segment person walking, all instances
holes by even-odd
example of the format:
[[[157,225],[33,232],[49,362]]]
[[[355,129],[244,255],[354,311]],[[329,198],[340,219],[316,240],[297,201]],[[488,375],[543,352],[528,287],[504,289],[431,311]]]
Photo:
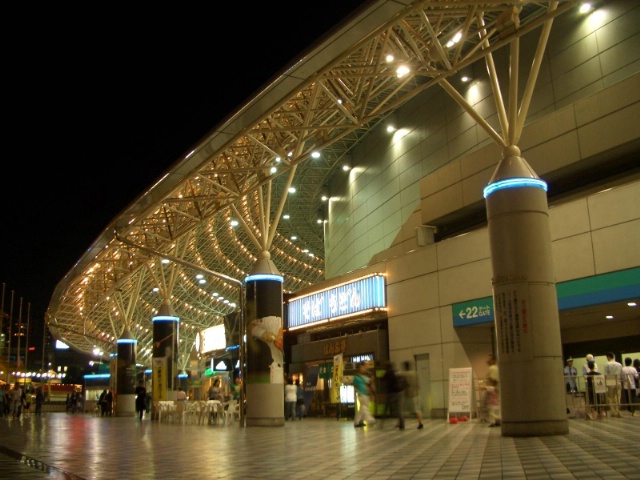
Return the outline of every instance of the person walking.
[[[285,420],[295,420],[295,413],[297,398],[297,390],[291,377],[287,381],[284,389],[285,411]]]
[[[22,411],[23,392],[19,382],[16,382],[13,388],[10,393],[11,393],[11,406],[12,418],[20,418]]]
[[[388,362],[383,379],[385,383],[387,391],[384,413],[384,417],[390,416],[397,418],[396,427],[403,431],[405,427],[402,405],[404,385],[404,378],[401,378],[396,371],[392,362]],[[383,422],[380,422],[381,427]]]
[[[501,422],[500,407],[499,374],[498,368],[495,356],[492,353],[487,360],[488,367],[485,385],[485,403],[487,407],[489,422],[489,427],[495,427],[500,426]]]
[[[99,407],[100,405],[100,410],[101,416],[106,416],[107,410],[106,399],[107,391],[105,388],[100,395],[98,401]]]
[[[624,359],[625,365],[622,369],[622,404],[626,404],[627,411],[631,412],[631,416],[636,416],[636,410],[635,403],[637,403],[637,383],[639,375],[635,367],[632,366],[632,359],[628,357]]]
[[[136,412],[138,415],[140,421],[142,421],[144,413],[146,410],[146,399],[147,393],[144,384],[143,380],[140,380],[135,390],[135,404]]]
[[[606,400],[608,405],[608,409],[613,417],[622,417],[619,408],[620,404],[621,386],[622,365],[615,360],[615,356],[613,352],[606,352],[607,363],[604,369],[605,377],[605,381],[607,388]]]
[[[296,386],[296,411],[299,421],[303,418],[305,411],[304,390],[300,384],[300,380],[296,379],[294,383]]]
[[[418,421],[417,429],[423,429],[423,419],[420,402],[419,389],[416,372],[412,369],[412,365],[410,361],[405,361],[403,364],[403,370],[401,374],[405,382],[405,386],[403,394],[403,403],[402,407],[406,406],[410,412],[414,415]]]
[[[105,398],[106,408],[106,413],[107,417],[112,415],[113,406],[113,402],[114,398],[113,397],[113,393],[111,389],[109,389],[106,394]]]
[[[367,371],[367,366],[366,362],[359,362],[357,372],[353,379],[353,383],[359,406],[354,417],[354,427],[357,428],[367,426],[373,426],[376,421],[369,411],[370,395],[373,390],[371,383],[371,379]]]
[[[37,416],[41,416],[42,412],[42,407],[44,403],[44,395],[42,389],[42,387],[38,387],[36,390],[35,399],[35,415]]]

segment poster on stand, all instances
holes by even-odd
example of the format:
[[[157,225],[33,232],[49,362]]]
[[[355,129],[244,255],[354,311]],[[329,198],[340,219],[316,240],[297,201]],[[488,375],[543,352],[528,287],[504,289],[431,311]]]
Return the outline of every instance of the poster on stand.
[[[471,368],[451,368],[449,371],[449,393],[448,416],[454,413],[468,413],[471,418],[472,411],[472,389],[473,385]]]

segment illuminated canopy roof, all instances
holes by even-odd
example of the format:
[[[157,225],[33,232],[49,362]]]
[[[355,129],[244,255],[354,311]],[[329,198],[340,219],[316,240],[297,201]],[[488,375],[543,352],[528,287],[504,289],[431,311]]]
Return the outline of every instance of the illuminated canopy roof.
[[[268,251],[284,279],[284,292],[294,292],[324,280],[323,193],[349,159],[349,152],[375,125],[421,92],[438,85],[452,90],[456,82],[447,80],[517,37],[541,28],[545,22],[575,6],[575,2],[525,1],[434,0],[430,1],[372,1],[314,45],[240,109],[232,113],[111,222],[96,241],[57,286],[46,316],[51,333],[78,351],[89,353],[97,347],[107,354],[115,351],[115,341],[128,329],[138,341],[138,362],[150,364],[152,336],[151,319],[166,297],[180,320],[180,368],[186,367],[197,330],[222,323],[224,316],[240,309],[238,284],[246,278],[262,252]]]

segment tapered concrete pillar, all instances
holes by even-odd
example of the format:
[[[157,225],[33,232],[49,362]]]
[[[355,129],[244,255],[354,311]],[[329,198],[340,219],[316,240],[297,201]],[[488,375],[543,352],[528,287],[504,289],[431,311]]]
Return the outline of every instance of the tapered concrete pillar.
[[[552,258],[546,189],[546,183],[539,179],[515,146],[505,147],[504,155],[485,191],[486,204],[493,273],[493,288],[502,417],[501,427],[503,436],[535,436],[568,434],[568,423],[566,412],[561,341],[555,277]]]
[[[115,416],[135,416],[135,411],[136,363],[136,357],[137,341],[130,332],[126,329],[122,336],[117,340],[116,379],[116,395]]]
[[[263,252],[246,280],[246,376],[244,380],[246,389],[246,426],[284,426],[284,390],[283,325],[283,279],[270,258],[269,252]]]
[[[168,302],[164,302],[159,309],[157,314],[152,318],[153,330],[153,343],[152,398],[154,402],[160,401],[173,400],[177,399],[177,373],[178,339],[179,318],[174,313],[172,308]]]

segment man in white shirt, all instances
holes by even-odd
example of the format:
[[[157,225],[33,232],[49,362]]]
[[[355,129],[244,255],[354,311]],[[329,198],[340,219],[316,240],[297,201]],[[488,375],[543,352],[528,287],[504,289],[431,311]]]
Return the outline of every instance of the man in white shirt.
[[[622,366],[619,362],[615,361],[615,356],[613,352],[606,353],[607,363],[604,370],[605,376],[605,383],[607,387],[607,392],[606,397],[609,411],[613,417],[621,417],[621,414],[619,410],[621,390],[621,384]]]

